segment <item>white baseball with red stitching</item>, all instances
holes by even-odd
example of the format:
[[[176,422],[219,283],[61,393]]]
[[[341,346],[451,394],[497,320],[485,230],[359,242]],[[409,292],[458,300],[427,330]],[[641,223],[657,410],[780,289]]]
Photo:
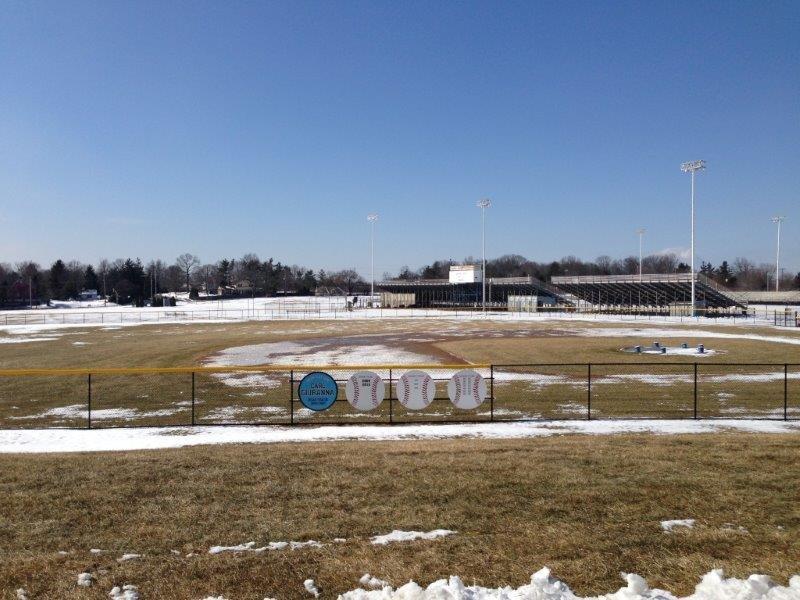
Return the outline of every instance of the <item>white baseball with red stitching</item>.
[[[416,370],[411,370],[403,374],[398,381],[397,390],[398,401],[408,410],[420,410],[425,408],[431,404],[435,398],[436,392],[436,388],[435,383],[430,375],[424,371]]]
[[[345,388],[346,396],[348,401],[356,410],[363,411],[373,410],[379,406],[385,397],[385,384],[382,378],[376,373],[369,371],[362,371],[353,373],[346,383]]]
[[[467,410],[476,408],[482,404],[486,399],[487,391],[485,379],[476,371],[470,369],[466,369],[457,372],[453,375],[448,383],[448,395],[451,401],[456,408]]]

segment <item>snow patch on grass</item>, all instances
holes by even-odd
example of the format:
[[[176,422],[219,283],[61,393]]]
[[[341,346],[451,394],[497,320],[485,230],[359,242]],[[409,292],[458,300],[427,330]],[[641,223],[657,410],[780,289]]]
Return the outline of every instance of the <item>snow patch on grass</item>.
[[[246,543],[232,546],[212,546],[207,553],[214,555],[228,552],[235,553],[248,552],[261,553],[266,551],[281,550],[288,548],[294,550],[306,547],[322,547],[325,545],[315,540],[309,540],[304,542],[292,541],[287,542],[283,541],[270,542],[265,546],[257,548],[255,542],[251,541]]]
[[[124,562],[141,558],[142,554],[130,553],[126,553],[128,554],[123,554],[118,560],[118,562]]]
[[[438,529],[428,532],[394,530],[388,534],[371,537],[371,543],[375,545],[383,545],[396,542],[402,542],[411,541],[419,539],[429,540],[451,535],[455,534],[455,531],[444,529]]]
[[[191,427],[151,427],[120,429],[14,429],[0,430],[0,453],[33,453],[144,450],[218,444],[312,442],[350,440],[385,441],[466,438],[499,439],[518,439],[566,434],[604,435],[643,433],[666,435],[711,433],[729,431],[764,433],[800,433],[800,423],[757,419],[681,420],[633,420],[575,420],[532,422],[505,422],[462,424],[389,425],[354,425],[306,427],[269,426]]]
[[[108,594],[111,600],[140,600],[140,597],[137,586],[126,584],[121,587],[115,586]]]
[[[0,344],[10,344],[29,343],[36,342],[53,341],[59,339],[60,336],[50,336],[46,337],[7,337],[0,338]]]
[[[661,521],[661,527],[663,531],[668,533],[672,532],[676,528],[686,528],[690,529],[694,528],[696,522],[695,519],[676,519],[674,520],[667,520]]]
[[[320,596],[320,592],[316,585],[314,580],[309,578],[304,581],[304,587],[308,593],[312,594],[316,598]]]

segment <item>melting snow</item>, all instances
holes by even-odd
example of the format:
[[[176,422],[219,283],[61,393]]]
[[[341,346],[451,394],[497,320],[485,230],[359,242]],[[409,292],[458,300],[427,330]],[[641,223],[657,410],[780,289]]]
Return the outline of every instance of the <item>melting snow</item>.
[[[575,433],[597,435],[640,433],[667,434],[687,434],[710,433],[731,430],[758,433],[787,433],[800,432],[800,423],[756,419],[706,420],[640,420],[509,422],[462,424],[399,425],[369,425],[302,427],[264,426],[131,428],[127,429],[98,429],[0,430],[0,453],[32,453],[102,451],[120,451],[169,448],[214,444],[251,443],[312,442],[343,440],[358,440],[379,441],[390,440],[462,438],[515,439]]]
[[[375,589],[382,589],[386,587],[390,587],[390,585],[387,581],[377,578],[367,573],[360,578],[359,583],[363,586]]]
[[[233,546],[213,546],[208,551],[209,554],[218,554],[226,552],[254,552],[259,553],[272,550],[281,550],[288,547],[293,550],[308,547],[322,547],[323,544],[314,540],[309,540],[304,542],[292,541],[287,542],[285,541],[269,542],[266,546],[261,547],[257,547],[253,541]]]
[[[123,562],[131,560],[135,560],[141,558],[141,554],[129,553],[125,554],[123,554],[118,560],[118,562]]]
[[[319,341],[315,343],[301,342],[274,342],[227,348],[211,358],[205,363],[209,366],[252,366],[272,363],[289,366],[324,364],[328,365],[387,364],[415,364],[435,362],[433,358],[422,354],[380,344],[361,344],[347,345],[345,337],[344,342],[331,340]]]
[[[306,579],[304,582],[304,588],[311,594],[315,597],[319,597],[320,593],[318,589],[315,584],[315,581],[312,579]]]
[[[661,521],[661,528],[666,532],[672,532],[674,528],[680,527],[692,529],[695,524],[695,519],[676,519],[674,520],[667,520]]]
[[[390,543],[397,542],[412,541],[418,539],[422,539],[429,540],[454,534],[457,532],[444,529],[438,529],[428,532],[395,530],[388,534],[371,537],[372,544],[379,545],[384,545]]]
[[[84,572],[78,575],[77,582],[78,586],[87,587],[91,587],[93,583],[94,578],[91,573]]]
[[[52,341],[57,339],[61,336],[50,336],[46,337],[14,337],[8,338],[6,337],[0,338],[0,344],[13,344],[24,343],[37,342]]]
[[[140,596],[137,587],[133,585],[127,584],[121,587],[115,586],[108,595],[113,600],[140,600]]]

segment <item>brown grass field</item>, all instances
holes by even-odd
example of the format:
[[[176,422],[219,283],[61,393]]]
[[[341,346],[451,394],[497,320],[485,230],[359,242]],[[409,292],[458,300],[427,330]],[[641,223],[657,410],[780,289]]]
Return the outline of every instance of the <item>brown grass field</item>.
[[[16,588],[25,587],[32,598],[105,598],[113,585],[136,584],[144,598],[197,599],[220,594],[232,600],[310,597],[301,584],[308,577],[316,580],[325,599],[357,586],[366,571],[397,586],[411,579],[423,584],[457,573],[469,584],[520,586],[545,564],[581,595],[613,591],[622,585],[619,572],[638,572],[654,585],[685,595],[710,568],[724,568],[729,575],[769,574],[782,583],[800,570],[799,436],[789,435],[716,434],[684,436],[570,436],[510,441],[463,440],[222,446],[122,453],[0,456],[0,597],[12,599]],[[259,553],[208,555],[211,545],[313,539],[324,543],[324,547]],[[427,531],[440,527],[458,531],[448,538],[373,546],[368,537],[398,529]],[[663,533],[661,519],[696,518],[696,528]],[[76,586],[78,573],[93,572],[97,585],[87,589]],[[116,562],[123,553],[142,553],[140,560]],[[91,547],[105,550],[100,556],[88,553]]]

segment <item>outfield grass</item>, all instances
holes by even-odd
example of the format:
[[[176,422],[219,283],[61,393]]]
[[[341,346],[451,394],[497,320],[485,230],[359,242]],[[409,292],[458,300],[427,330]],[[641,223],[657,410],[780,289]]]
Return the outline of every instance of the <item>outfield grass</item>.
[[[198,366],[223,349],[267,342],[334,340],[343,346],[364,344],[372,341],[445,363],[568,363],[601,362],[645,363],[641,366],[594,366],[591,413],[597,417],[644,417],[677,418],[694,416],[693,362],[701,364],[698,416],[782,418],[784,383],[778,367],[727,368],[716,373],[712,366],[723,362],[800,363],[800,346],[758,340],[676,338],[661,341],[672,345],[704,343],[718,353],[702,359],[625,354],[619,348],[653,341],[633,332],[631,337],[602,337],[603,328],[619,329],[621,325],[585,322],[491,322],[446,320],[366,321],[315,321],[135,326],[123,328],[75,328],[50,332],[61,337],[48,341],[0,345],[0,368],[72,368]],[[95,425],[175,425],[191,423],[191,378],[189,374],[125,376],[96,375],[91,383]],[[496,418],[585,418],[588,392],[586,366],[498,368],[495,389]],[[84,426],[88,384],[85,377],[0,377],[0,427]],[[243,422],[287,423],[290,419],[288,371],[234,386],[215,375],[197,374],[195,420],[200,423]],[[474,413],[459,413],[446,402],[445,382],[439,384],[443,401],[420,413],[406,413],[397,402],[391,410],[396,420],[440,420],[454,417],[488,419],[489,405]],[[355,414],[344,401],[324,414],[296,413],[297,421],[346,420],[372,422],[389,420],[389,403],[370,414]],[[800,367],[791,367],[787,384],[790,417],[800,416]],[[791,332],[743,327],[708,327],[708,331],[793,337]],[[503,374],[530,375],[530,380],[501,380]],[[629,327],[668,327],[646,321]]]
[[[620,586],[619,572],[638,572],[655,585],[682,595],[691,591],[701,575],[715,567],[740,578],[754,572],[767,573],[783,583],[800,565],[800,520],[796,484],[800,475],[800,437],[793,435],[738,434],[679,435],[571,436],[509,441],[469,440],[252,445],[117,453],[0,456],[0,598],[14,598],[12,590],[24,586],[32,598],[104,598],[114,584],[133,583],[145,597],[195,600],[214,593],[233,599],[308,598],[301,582],[314,577],[327,599],[354,587],[365,571],[400,586],[410,578],[424,584],[453,573],[479,585],[521,585],[541,566],[548,565],[579,594],[607,592]],[[211,545],[311,539],[326,543],[325,547],[236,555],[208,555]],[[457,530],[456,536],[374,547],[368,537],[397,529],[426,531],[439,528]],[[661,520],[696,518],[696,528],[667,534],[660,529]],[[98,581],[91,590],[76,587],[77,574],[89,570]],[[144,557],[120,564],[116,558],[131,551]],[[88,553],[91,547],[107,551],[99,556]]]

